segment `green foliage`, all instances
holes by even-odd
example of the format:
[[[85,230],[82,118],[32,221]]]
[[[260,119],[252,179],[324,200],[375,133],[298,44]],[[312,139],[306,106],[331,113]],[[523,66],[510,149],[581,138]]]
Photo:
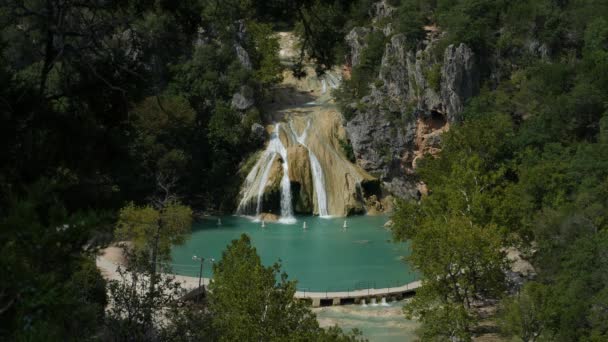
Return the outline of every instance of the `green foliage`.
[[[69,340],[76,336],[92,336],[98,329],[103,316],[106,302],[105,282],[94,263],[94,239],[99,226],[107,223],[105,216],[89,211],[69,214],[59,198],[60,192],[48,179],[29,187],[24,194],[12,197],[0,221],[0,255],[0,272],[2,276],[0,280],[0,338],[4,340]]]
[[[590,15],[590,7],[600,12],[607,10],[603,5],[586,3],[560,5],[554,2],[533,2],[439,1],[432,12],[440,27],[447,31],[446,42],[465,42],[473,47],[482,61],[493,53],[499,53],[499,64],[519,63],[516,68],[499,68],[507,77],[498,81],[494,91],[484,90],[466,105],[462,124],[451,125],[450,132],[442,136],[442,151],[438,159],[428,156],[419,163],[418,173],[432,192],[418,203],[401,203],[395,217],[394,237],[399,240],[411,239],[413,250],[411,260],[423,272],[423,287],[407,310],[408,314],[420,317],[423,323],[420,335],[424,338],[468,338],[478,319],[473,311],[458,302],[456,293],[448,294],[449,285],[433,286],[455,265],[472,255],[490,270],[504,264],[499,250],[515,245],[536,250],[532,261],[538,272],[535,281],[525,285],[517,295],[503,299],[499,320],[505,334],[527,341],[540,340],[572,341],[577,340],[599,341],[606,338],[605,313],[599,309],[605,301],[604,273],[608,263],[598,254],[605,244],[608,172],[605,121],[608,99],[606,31],[603,20]],[[504,279],[491,272],[474,289],[485,289],[479,298],[499,298]],[[538,52],[522,52],[531,36],[547,46],[548,55],[542,57]],[[455,277],[460,291],[465,291],[470,280]],[[451,238],[450,228],[454,229],[463,243]],[[500,38],[495,46],[493,36],[500,27]],[[450,250],[452,259],[447,259],[442,250]],[[538,31],[530,33],[528,25],[534,25]],[[483,245],[494,245],[490,250],[484,250]],[[468,239],[474,235],[481,240]]]
[[[354,153],[353,148],[348,139],[341,139],[339,142],[341,147],[344,154],[351,162],[355,162],[355,157]]]
[[[110,303],[105,319],[104,337],[109,340],[124,340],[153,341],[155,335],[165,336],[171,334],[171,330],[177,326],[164,315],[166,311],[172,312],[179,309],[176,304],[183,293],[179,283],[172,276],[160,275],[160,279],[153,277],[148,268],[138,268],[135,264],[124,269],[118,268],[118,280],[109,281],[108,288]],[[148,324],[150,312],[152,316],[153,325]],[[156,279],[152,287],[152,279]],[[182,331],[183,335],[190,331]],[[175,317],[168,314],[170,318]]]
[[[349,120],[353,112],[350,105],[354,102],[369,94],[371,85],[378,75],[385,46],[387,39],[381,31],[375,31],[368,34],[365,38],[365,47],[361,52],[359,64],[353,67],[350,79],[344,80],[338,89],[334,90],[332,94],[346,119]]]
[[[341,0],[330,0],[326,1],[320,0],[304,0],[295,2],[294,12],[298,18],[298,22],[296,26],[296,31],[302,38],[302,53],[300,58],[304,58],[304,51],[317,64],[319,72],[323,72],[343,62],[342,58],[346,50],[344,37],[353,27],[365,24],[368,20],[372,1],[368,0],[345,1]]]
[[[158,254],[159,261],[163,261],[170,260],[170,256],[171,246],[183,243],[190,232],[192,221],[192,210],[188,207],[175,202],[170,202],[160,210],[154,209],[151,205],[139,207],[130,203],[120,210],[116,226],[115,237],[120,241],[132,241],[135,253],[147,252],[156,249]]]
[[[535,282],[530,282],[514,297],[505,299],[502,304],[500,320],[502,330],[506,335],[517,336],[526,342],[538,339],[545,329],[544,323],[549,319],[546,310],[548,303],[549,294],[545,285]]]
[[[425,75],[424,75],[429,85],[435,92],[439,93],[441,85],[441,72],[442,66],[438,63],[434,63],[430,68],[426,69],[425,70]]]
[[[258,66],[255,72],[255,77],[261,84],[264,88],[279,83],[282,79],[282,66],[279,57],[279,52],[280,48],[278,38],[269,24],[263,24],[253,21],[248,23],[247,28],[252,37],[253,44],[255,48],[254,60]]]
[[[400,203],[399,216],[395,219],[397,235],[411,241],[413,251],[407,261],[423,274],[422,287],[410,304],[403,307],[408,317],[416,317],[422,322],[421,338],[434,339],[442,336],[447,339],[456,337],[467,340],[471,338],[471,330],[475,323],[472,302],[478,298],[496,298],[503,290],[503,270],[505,265],[504,258],[500,250],[502,242],[498,230],[494,226],[480,227],[461,214],[449,213],[432,216],[424,212],[434,212],[437,208],[423,202],[418,209],[416,204]],[[409,217],[412,223],[403,226],[405,212],[414,215]]]
[[[344,335],[334,330],[327,332],[320,328],[314,315],[304,302],[300,302],[293,298],[296,289],[294,281],[288,281],[285,273],[280,273],[280,263],[267,267],[263,266],[259,257],[248,236],[242,235],[239,240],[234,240],[223,253],[221,261],[214,265],[214,278],[209,288],[209,309],[212,316],[212,327],[222,341],[245,340],[263,340],[268,341],[291,340],[327,340],[344,341],[355,340],[355,337]]]
[[[395,223],[393,233],[396,240],[411,240],[413,252],[409,258],[410,263],[423,274],[423,287],[411,304],[404,308],[409,316],[419,317],[423,325],[420,335],[428,338],[455,338],[470,339],[477,320],[476,314],[471,305],[473,301],[482,298],[500,298],[505,285],[503,270],[507,265],[501,250],[509,238],[505,228],[513,219],[510,209],[515,205],[504,191],[509,182],[506,176],[512,171],[504,160],[512,157],[511,142],[514,128],[509,117],[503,114],[485,115],[455,126],[443,136],[441,158],[434,159],[428,156],[419,163],[418,172],[433,192],[430,196],[421,198],[420,203],[401,202],[393,219]]]
[[[402,0],[398,10],[398,15],[396,21],[396,25],[397,31],[405,36],[406,42],[406,48],[409,49],[415,50],[419,43],[425,38],[426,34],[423,27],[427,19],[426,20],[427,11],[424,11],[425,1],[415,0]]]

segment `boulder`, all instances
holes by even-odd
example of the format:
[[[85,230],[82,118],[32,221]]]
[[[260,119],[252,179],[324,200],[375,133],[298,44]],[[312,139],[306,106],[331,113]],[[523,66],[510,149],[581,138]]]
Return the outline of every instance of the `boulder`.
[[[394,212],[395,208],[395,200],[393,196],[389,195],[387,196],[386,196],[381,199],[381,203],[384,210],[384,213],[390,213]]]
[[[259,219],[266,222],[278,222],[280,218],[279,214],[278,216],[277,214],[264,212],[259,215]]]
[[[366,208],[367,214],[373,216],[377,215],[381,215],[384,211],[382,204],[375,194],[366,199]]]
[[[245,85],[240,87],[239,91],[233,95],[231,103],[232,107],[239,110],[243,111],[248,109],[252,107],[255,103],[254,98],[254,93],[252,88]]]
[[[248,70],[252,70],[253,68],[252,63],[250,59],[250,57],[248,53],[240,44],[236,43],[235,42],[234,47],[237,58],[243,67]]]
[[[251,138],[254,142],[258,143],[262,143],[266,140],[267,132],[266,134],[266,129],[261,124],[255,123],[251,126]]]

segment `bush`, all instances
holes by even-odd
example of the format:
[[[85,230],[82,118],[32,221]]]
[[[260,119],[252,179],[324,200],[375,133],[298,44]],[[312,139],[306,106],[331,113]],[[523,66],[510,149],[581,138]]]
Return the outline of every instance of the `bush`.
[[[441,68],[442,68],[441,64],[437,63],[434,63],[430,68],[426,69],[425,70],[425,75],[424,75],[429,85],[434,91],[439,92],[441,87]]]

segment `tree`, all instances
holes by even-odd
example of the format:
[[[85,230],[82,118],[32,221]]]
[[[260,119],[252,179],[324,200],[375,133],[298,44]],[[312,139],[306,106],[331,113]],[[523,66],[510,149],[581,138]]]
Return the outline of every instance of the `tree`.
[[[277,263],[268,267],[263,266],[247,235],[243,235],[237,240],[233,240],[224,252],[220,261],[213,266],[214,277],[209,287],[208,303],[212,319],[212,326],[220,341],[244,340],[249,341],[272,341],[293,340],[298,341],[321,340],[354,340],[355,336],[344,335],[334,329],[327,332],[320,328],[315,316],[304,302],[297,301],[294,296],[296,290],[294,281],[288,281],[286,273],[279,274],[281,265]]]
[[[505,299],[502,303],[500,321],[503,332],[511,336],[517,336],[525,342],[533,342],[540,338],[546,328],[545,323],[549,318],[547,314],[547,308],[549,295],[547,287],[540,283],[534,282],[530,282],[514,297]]]
[[[507,264],[502,248],[506,243],[508,236],[501,225],[509,221],[500,214],[512,205],[503,191],[509,182],[505,175],[509,170],[504,160],[510,156],[508,139],[513,133],[510,118],[499,114],[488,114],[455,126],[443,136],[441,157],[435,158],[428,156],[422,160],[418,169],[419,175],[427,182],[431,193],[417,202],[400,202],[394,217],[393,237],[399,241],[410,241],[412,250],[408,260],[413,267],[422,273],[422,287],[410,304],[405,307],[407,315],[419,318],[423,324],[421,335],[427,338],[447,338],[470,339],[478,319],[473,304],[501,297],[505,286],[504,274]]]
[[[120,211],[115,233],[118,240],[133,241],[133,250],[129,261],[136,264],[133,271],[142,273],[144,277],[150,277],[147,281],[148,289],[146,293],[145,317],[143,319],[147,330],[152,330],[154,312],[157,307],[153,303],[158,300],[160,291],[157,287],[159,280],[157,270],[161,262],[170,260],[170,253],[172,245],[183,243],[191,228],[192,220],[192,209],[172,200],[170,196],[166,196],[160,203],[158,209],[149,206],[137,207],[132,202]],[[138,274],[131,277],[138,278]]]
[[[110,301],[105,320],[106,329],[104,333],[108,339],[119,341],[154,341],[164,334],[165,330],[173,328],[173,321],[167,318],[167,312],[179,311],[178,302],[184,292],[179,282],[176,282],[172,276],[164,275],[155,276],[149,267],[143,267],[133,262],[125,268],[118,268],[119,279],[110,281],[108,285],[108,290]]]
[[[500,251],[501,247],[501,238],[495,227],[490,226],[484,227],[474,224],[463,216],[441,214],[437,217],[422,219],[413,234],[405,233],[411,242],[412,252],[408,260],[412,266],[423,274],[422,287],[410,304],[403,307],[409,317],[419,318],[423,325],[424,336],[430,337],[431,335],[469,339],[475,320],[473,304],[486,298],[497,298],[505,286],[503,281],[505,264],[503,255]]]
[[[88,211],[68,213],[60,199],[59,185],[47,179],[29,187],[23,193],[12,196],[0,222],[0,274],[0,340],[68,340],[76,336],[92,336],[98,331],[107,301],[104,280],[93,261],[97,245],[96,231],[101,231],[108,222],[107,217],[99,212]]]

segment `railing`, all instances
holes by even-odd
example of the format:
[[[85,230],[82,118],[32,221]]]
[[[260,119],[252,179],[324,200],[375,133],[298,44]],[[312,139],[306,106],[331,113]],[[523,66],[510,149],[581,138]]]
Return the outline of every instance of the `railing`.
[[[392,289],[406,286],[406,290],[409,285],[419,279],[413,274],[409,274],[402,278],[388,281],[374,280],[359,280],[355,281],[349,286],[322,286],[314,285],[298,282],[296,288],[297,291],[304,294],[312,292],[317,293],[326,293],[327,297],[330,293],[341,292],[346,292],[347,296],[356,291],[367,290],[369,295],[373,292],[377,294],[379,290],[386,290],[388,294]],[[168,273],[172,273],[178,275],[183,275],[195,278],[198,278],[198,265],[177,264],[167,263],[162,263],[160,268]],[[207,271],[203,277],[207,278],[210,275]]]
[[[375,295],[379,294],[379,291],[384,291],[388,294],[395,291],[398,288],[405,287],[406,291],[410,289],[412,283],[414,283],[418,280],[415,278],[408,279],[387,281],[355,281],[352,286],[332,286],[328,287],[310,286],[302,286],[298,284],[297,289],[305,298],[307,293],[311,293],[320,294],[325,293],[325,297],[329,297],[333,293],[346,293],[346,297],[348,297],[356,292],[357,297],[361,295],[361,291],[367,291],[367,295]]]

